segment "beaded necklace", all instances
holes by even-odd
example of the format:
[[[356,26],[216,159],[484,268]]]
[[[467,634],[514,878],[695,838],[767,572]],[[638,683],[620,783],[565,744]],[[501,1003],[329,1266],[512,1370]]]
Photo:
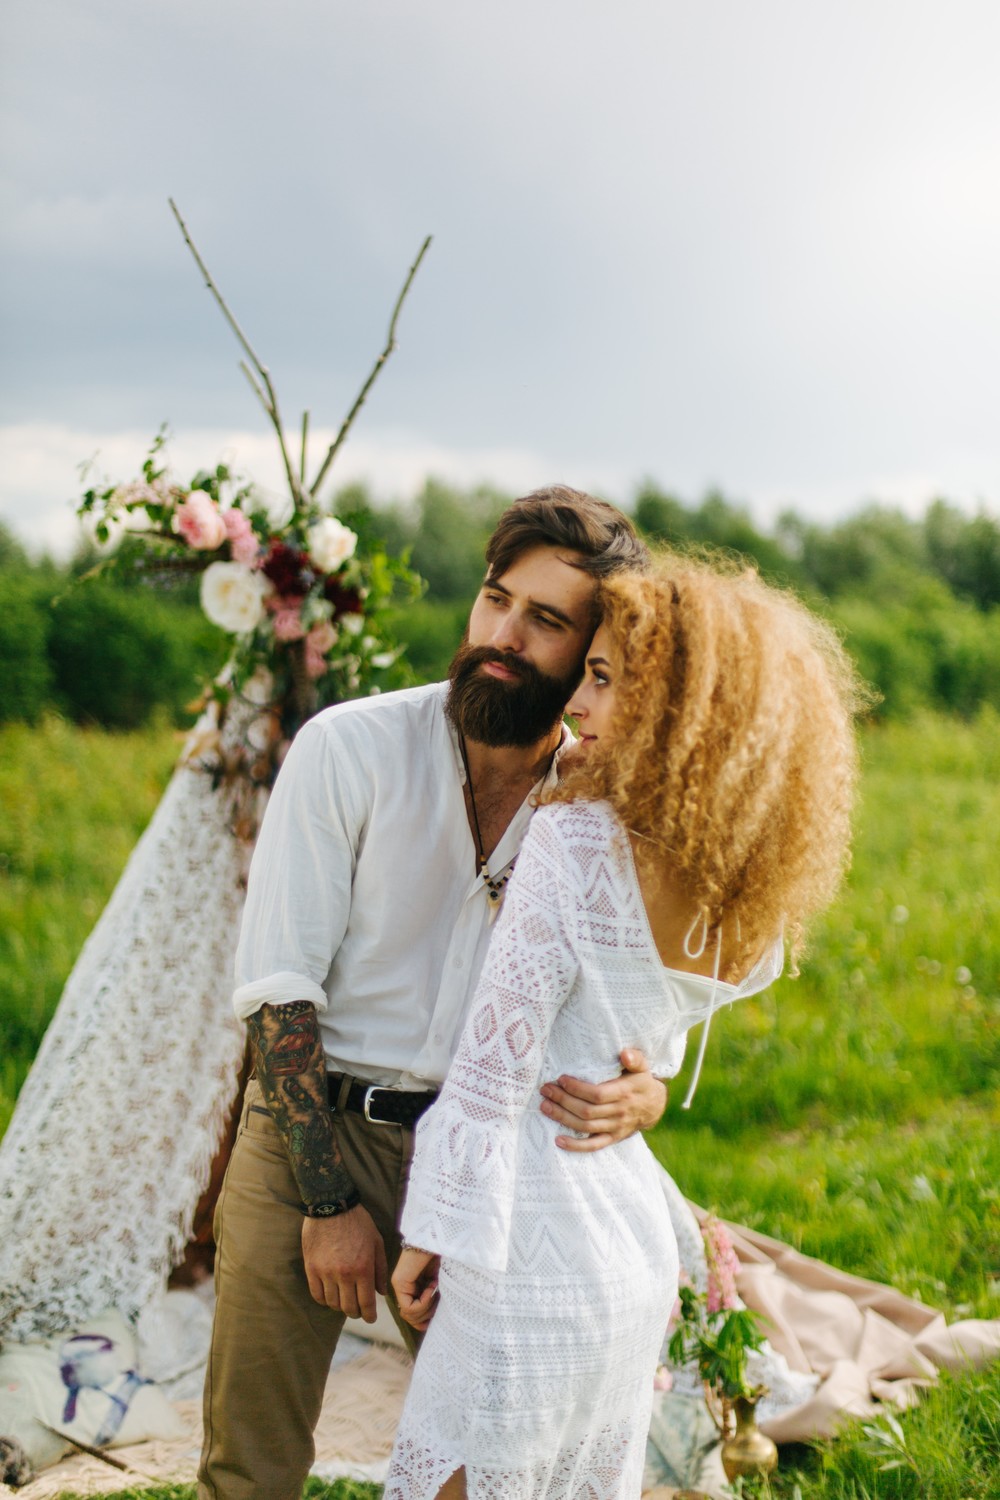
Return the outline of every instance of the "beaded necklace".
[[[503,899],[504,889],[514,871],[516,857],[512,859],[506,872],[501,878],[495,878],[490,874],[482,837],[473,783],[470,770],[464,734],[460,730],[458,738],[469,794],[479,871],[486,889],[491,921],[495,918]],[[554,749],[545,773],[546,777],[556,756]]]

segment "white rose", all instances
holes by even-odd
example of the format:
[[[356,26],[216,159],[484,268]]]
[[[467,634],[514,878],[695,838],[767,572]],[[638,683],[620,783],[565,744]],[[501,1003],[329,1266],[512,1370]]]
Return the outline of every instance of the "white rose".
[[[264,615],[264,598],[271,588],[270,582],[264,575],[236,562],[220,562],[213,562],[202,575],[200,594],[202,608],[210,621],[230,633],[240,634],[252,631]]]
[[[348,635],[357,636],[362,633],[365,623],[365,616],[360,613],[346,613],[339,617],[339,624]]]
[[[354,554],[358,539],[356,534],[333,517],[325,517],[310,527],[308,535],[308,552],[310,559],[319,571],[325,573],[334,573]]]

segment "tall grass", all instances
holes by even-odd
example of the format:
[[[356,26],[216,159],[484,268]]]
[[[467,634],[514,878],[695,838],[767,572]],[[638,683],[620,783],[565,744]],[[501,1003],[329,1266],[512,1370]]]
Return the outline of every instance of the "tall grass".
[[[970,724],[934,718],[870,729],[863,738],[863,791],[853,868],[840,902],[817,928],[801,974],[717,1017],[693,1110],[682,1112],[683,1075],[652,1146],[690,1197],[858,1274],[884,1280],[954,1316],[1000,1316],[1000,859],[1000,718],[989,712]],[[33,731],[14,724],[0,731],[0,1118],[2,1128],[69,968],[168,778],[177,746],[166,726],[131,736],[74,730],[52,719]],[[996,1500],[1000,1495],[1000,1367],[942,1382],[940,1390],[901,1420],[902,1449],[896,1454],[877,1424],[857,1424],[831,1444],[785,1451],[770,1493],[785,1500],[875,1500]],[[314,1500],[358,1500],[375,1489],[309,1483]],[[184,1500],[193,1490],[180,1485],[154,1492],[165,1500]]]
[[[14,1102],[76,956],[107,899],[137,839],[156,807],[179,751],[176,733],[163,723],[149,730],[123,734],[78,729],[52,716],[35,729],[19,723],[0,726],[0,1098],[0,1134],[6,1127]]]

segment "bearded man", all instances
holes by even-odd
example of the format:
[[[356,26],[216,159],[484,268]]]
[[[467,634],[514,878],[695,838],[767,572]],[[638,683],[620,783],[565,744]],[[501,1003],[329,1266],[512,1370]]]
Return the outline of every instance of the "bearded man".
[[[236,1013],[247,1021],[255,1067],[216,1216],[216,1315],[205,1389],[205,1440],[198,1494],[218,1500],[297,1500],[314,1456],[313,1436],[329,1366],[346,1315],[374,1321],[376,1290],[392,1298],[388,1278],[400,1250],[398,1225],[416,1122],[444,1079],[485,955],[489,931],[531,815],[533,794],[556,775],[558,757],[573,739],[561,721],[597,623],[595,583],[614,570],[643,568],[648,558],[629,521],[611,505],[559,486],[526,496],[506,510],[488,544],[486,576],[447,682],[369,698],[322,711],[299,732],[278,778],[255,850],[237,959]],[[621,1076],[598,1086],[563,1077],[543,1085],[538,1107],[573,1133],[556,1141],[565,1150],[597,1150],[659,1120],[667,1096],[638,1053],[625,1052]],[[412,1349],[412,1329],[397,1319]]]

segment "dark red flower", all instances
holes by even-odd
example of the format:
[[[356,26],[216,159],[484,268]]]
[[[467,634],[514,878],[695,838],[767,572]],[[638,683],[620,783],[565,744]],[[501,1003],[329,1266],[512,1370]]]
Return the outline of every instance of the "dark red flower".
[[[329,576],[324,585],[324,596],[333,606],[335,617],[345,614],[361,613],[363,602],[361,596],[357,590],[352,588],[346,588],[339,584],[335,576]]]
[[[270,579],[279,595],[302,597],[307,593],[314,575],[308,555],[279,541],[273,541],[262,565],[262,571]]]

